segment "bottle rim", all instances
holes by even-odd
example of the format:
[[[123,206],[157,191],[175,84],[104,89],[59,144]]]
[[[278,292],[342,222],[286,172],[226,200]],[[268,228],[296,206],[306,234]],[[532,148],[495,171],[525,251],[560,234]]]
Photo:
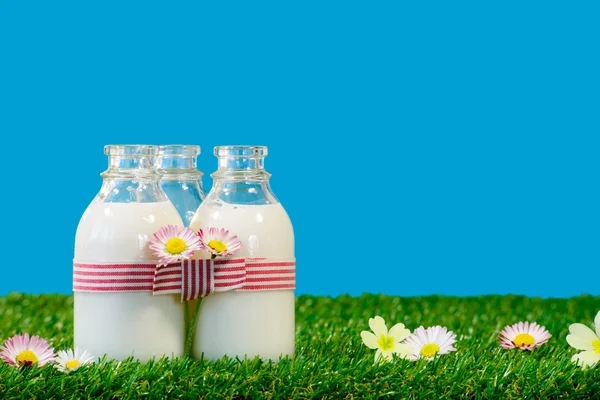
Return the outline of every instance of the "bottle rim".
[[[104,154],[108,156],[135,157],[152,156],[156,154],[156,145],[136,144],[114,144],[112,145],[104,145]]]
[[[239,158],[258,157],[262,158],[268,156],[268,150],[267,146],[253,145],[227,145],[223,146],[214,146],[214,155],[217,157]]]
[[[199,156],[201,153],[201,148],[199,145],[179,144],[168,144],[166,145],[161,145],[157,146],[157,155],[161,157],[182,157]]]

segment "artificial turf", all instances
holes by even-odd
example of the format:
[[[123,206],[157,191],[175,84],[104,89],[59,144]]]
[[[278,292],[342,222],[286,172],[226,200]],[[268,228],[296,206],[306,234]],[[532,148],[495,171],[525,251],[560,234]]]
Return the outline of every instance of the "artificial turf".
[[[189,359],[162,359],[143,364],[129,360],[124,362],[104,361],[67,375],[51,367],[17,369],[0,361],[0,398],[71,399],[205,398],[210,399],[253,398],[326,398],[330,399],[373,398],[441,399],[445,398],[496,399],[600,399],[600,365],[584,370],[571,363],[570,358],[575,352],[565,341],[569,324],[579,322],[590,326],[600,306],[600,296],[583,296],[566,299],[546,299],[515,296],[449,297],[443,296],[403,297],[366,294],[359,297],[341,296],[336,298],[305,296],[298,297],[296,307],[296,354],[292,360],[286,359],[276,363],[247,360],[196,361]],[[373,365],[374,351],[361,344],[360,332],[368,329],[368,318],[381,315],[389,325],[401,321],[410,329],[438,325],[446,326],[458,334],[457,351],[428,362],[399,360],[381,365]],[[58,350],[72,346],[72,297],[63,295],[30,295],[14,293],[0,299],[0,340],[4,341],[15,334],[28,332],[45,338]],[[553,336],[548,343],[531,352],[501,350],[496,335],[505,326],[522,320],[536,321],[547,328]]]

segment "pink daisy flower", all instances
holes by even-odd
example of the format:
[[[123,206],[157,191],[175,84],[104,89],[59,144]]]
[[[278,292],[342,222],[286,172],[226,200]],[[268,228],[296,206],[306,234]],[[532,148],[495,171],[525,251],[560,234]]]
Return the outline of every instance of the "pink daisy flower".
[[[241,248],[241,242],[237,236],[229,236],[229,230],[214,228],[215,227],[210,227],[205,230],[200,229],[198,235],[200,242],[200,248],[210,253],[213,258],[219,256],[224,257],[229,256]]]
[[[161,257],[157,266],[166,265],[184,259],[189,259],[193,255],[195,251],[200,249],[200,239],[193,230],[187,227],[180,227],[172,225],[168,225],[161,228],[153,235],[157,240],[149,242],[149,247],[156,252],[153,255]]]
[[[31,337],[26,333],[23,335],[16,335],[6,341],[3,346],[0,346],[0,357],[10,365],[15,367],[36,365],[37,367],[41,367],[50,362],[54,361],[55,356],[54,349],[50,347],[48,342],[36,335]]]
[[[547,342],[551,335],[545,328],[544,326],[541,326],[534,322],[530,323],[528,322],[520,322],[511,326],[506,326],[503,331],[501,331],[498,337],[501,345],[504,349],[510,349],[517,348],[530,351],[537,347],[538,347]]]

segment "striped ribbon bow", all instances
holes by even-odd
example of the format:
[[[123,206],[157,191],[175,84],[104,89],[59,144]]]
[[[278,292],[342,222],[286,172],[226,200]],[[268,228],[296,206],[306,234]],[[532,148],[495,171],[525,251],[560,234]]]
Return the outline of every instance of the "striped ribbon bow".
[[[146,262],[113,264],[97,264],[74,262],[73,279],[73,290],[89,292],[129,292],[152,291],[154,295],[169,294],[181,294],[182,301],[208,296],[212,293],[232,290],[253,291],[296,289],[295,259],[275,260],[253,258],[239,259],[213,259],[186,260],[157,268],[155,263]]]

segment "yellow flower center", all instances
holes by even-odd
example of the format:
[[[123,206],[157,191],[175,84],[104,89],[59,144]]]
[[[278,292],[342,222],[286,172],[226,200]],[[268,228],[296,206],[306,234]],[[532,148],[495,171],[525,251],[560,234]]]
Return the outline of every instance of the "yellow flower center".
[[[526,345],[528,346],[534,344],[535,340],[533,336],[528,333],[521,333],[517,335],[513,341],[514,344],[518,347],[523,347],[521,346]]]
[[[594,349],[595,354],[600,354],[600,340],[595,340],[591,342]]]
[[[393,337],[384,335],[382,333],[377,343],[383,351],[387,351],[391,350],[395,348],[394,339]]]
[[[217,240],[211,240],[208,244],[208,246],[214,250],[219,253],[227,250],[227,246],[222,242]]]
[[[65,364],[65,367],[70,370],[75,370],[81,365],[80,361],[74,359],[69,361]]]
[[[433,343],[430,343],[423,346],[420,352],[423,357],[431,358],[433,357],[439,352],[440,348],[437,344]]]
[[[38,362],[38,359],[36,355],[33,351],[29,350],[25,350],[18,354],[17,359],[16,357],[17,364],[22,365],[30,366]]]
[[[180,238],[172,238],[167,241],[167,242],[165,246],[167,252],[171,254],[179,254],[183,252],[186,248],[186,244],[184,240]]]

